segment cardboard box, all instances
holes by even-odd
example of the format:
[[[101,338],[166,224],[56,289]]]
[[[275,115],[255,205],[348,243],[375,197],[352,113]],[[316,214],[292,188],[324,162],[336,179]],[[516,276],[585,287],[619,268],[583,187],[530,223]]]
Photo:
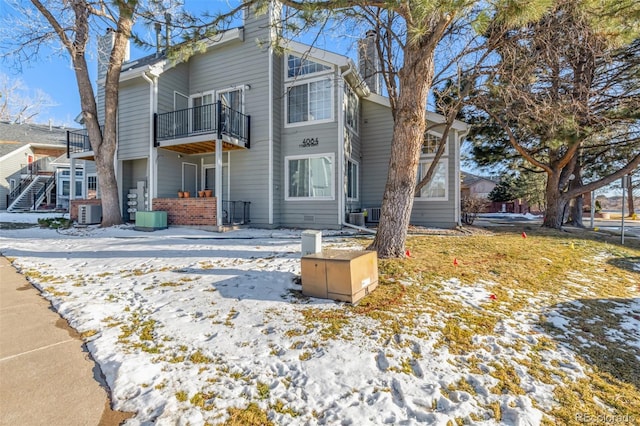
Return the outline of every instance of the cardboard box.
[[[303,256],[301,260],[302,293],[307,296],[330,299],[355,303],[374,290],[378,284],[377,253],[372,251],[325,250],[319,253]]]

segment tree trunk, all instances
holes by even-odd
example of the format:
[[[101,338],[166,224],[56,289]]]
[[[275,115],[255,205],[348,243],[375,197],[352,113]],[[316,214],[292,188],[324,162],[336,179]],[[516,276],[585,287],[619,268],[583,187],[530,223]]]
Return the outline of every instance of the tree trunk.
[[[426,99],[431,86],[434,70],[433,51],[425,53],[418,44],[409,44],[405,47],[404,67],[398,72],[400,91],[398,96],[389,164],[389,169],[382,202],[380,221],[375,238],[369,249],[376,250],[380,258],[404,257],[406,240],[415,193],[418,164],[426,126]]]
[[[632,217],[635,213],[634,203],[633,190],[633,186],[630,181],[627,190],[627,195],[628,209],[629,217]]]
[[[563,196],[559,189],[560,172],[548,175],[548,178],[545,192],[546,208],[542,226],[557,229],[561,229],[568,200]]]

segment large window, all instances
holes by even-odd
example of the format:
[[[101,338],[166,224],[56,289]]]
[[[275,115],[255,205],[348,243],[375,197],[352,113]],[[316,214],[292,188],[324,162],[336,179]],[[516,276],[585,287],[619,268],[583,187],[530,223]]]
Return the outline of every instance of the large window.
[[[420,193],[416,198],[419,200],[437,200],[444,201],[448,200],[448,184],[447,173],[448,175],[447,159],[438,162],[430,181],[426,186],[421,189]],[[424,161],[420,161],[418,169],[418,183],[426,175],[432,162]]]
[[[296,84],[288,87],[287,92],[287,124],[291,124],[309,122],[328,121],[332,121],[332,95],[333,88],[331,80],[327,79],[322,79],[305,83]]]
[[[358,182],[359,184],[358,175],[358,163],[354,161],[349,159],[347,163],[347,199],[354,201],[358,200]]]
[[[327,122],[333,120],[333,84],[330,75],[332,70],[331,66],[293,55],[288,55],[286,64],[287,68],[286,98],[286,125],[299,125],[311,122]]]
[[[285,174],[286,178],[285,199],[307,199],[330,200],[334,199],[334,158],[333,154],[320,154],[318,155],[285,157]]]
[[[359,98],[355,93],[349,86],[345,86],[345,123],[353,132],[358,133],[359,125],[358,127],[359,119]]]

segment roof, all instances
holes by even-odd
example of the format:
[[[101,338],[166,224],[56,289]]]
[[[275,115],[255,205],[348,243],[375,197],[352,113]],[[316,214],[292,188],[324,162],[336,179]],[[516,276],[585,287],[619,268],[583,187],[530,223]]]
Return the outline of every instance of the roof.
[[[388,97],[371,92],[367,97],[363,98],[364,99],[390,108],[390,102]],[[445,124],[445,118],[443,115],[430,111],[426,111],[426,117],[427,121],[437,124]],[[469,125],[459,120],[455,119],[452,124],[452,128],[457,131],[466,132],[469,130]]]
[[[462,179],[462,185],[468,187],[469,187],[479,182],[483,181],[487,181],[496,184],[496,182],[490,178],[486,177],[479,176],[472,174],[471,173],[462,171],[461,173]]]
[[[0,158],[27,145],[49,145],[66,146],[66,133],[68,129],[61,127],[29,123],[15,124],[4,121],[0,121]]]

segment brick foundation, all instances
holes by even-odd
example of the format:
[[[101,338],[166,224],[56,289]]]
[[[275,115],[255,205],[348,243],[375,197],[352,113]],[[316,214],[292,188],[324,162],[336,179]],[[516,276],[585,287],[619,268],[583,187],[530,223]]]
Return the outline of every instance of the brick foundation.
[[[208,197],[204,198],[157,198],[153,199],[153,211],[167,211],[167,225],[216,226],[216,197]]]
[[[78,205],[101,205],[101,199],[93,199],[75,199],[70,201],[70,209],[69,211],[71,220],[76,221],[78,220]]]

